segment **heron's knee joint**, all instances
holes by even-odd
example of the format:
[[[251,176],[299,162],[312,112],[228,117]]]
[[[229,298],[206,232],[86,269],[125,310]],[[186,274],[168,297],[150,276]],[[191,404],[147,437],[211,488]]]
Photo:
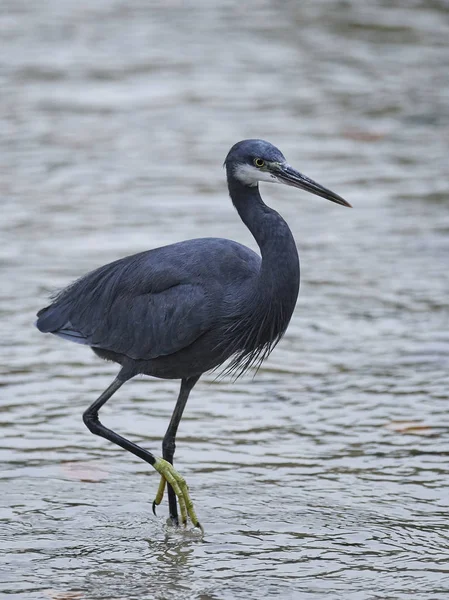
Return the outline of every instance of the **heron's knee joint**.
[[[96,433],[98,429],[99,419],[98,420],[98,415],[97,413],[93,413],[88,410],[86,410],[83,414],[83,422],[92,433]]]

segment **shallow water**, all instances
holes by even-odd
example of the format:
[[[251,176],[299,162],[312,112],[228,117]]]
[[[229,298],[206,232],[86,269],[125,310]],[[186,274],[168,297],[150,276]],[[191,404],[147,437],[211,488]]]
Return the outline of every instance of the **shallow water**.
[[[8,0],[0,17],[2,39],[0,120],[1,268],[1,496],[1,597],[18,599],[164,599],[225,600],[237,598],[441,599],[449,592],[449,426],[447,420],[449,349],[449,228],[447,162],[449,139],[448,3],[442,2],[245,2],[76,2]],[[189,237],[224,236],[255,246],[229,203],[221,164],[231,144],[245,137],[263,137],[280,146],[292,164],[353,202],[351,211],[286,187],[264,186],[262,196],[286,217],[298,241],[302,263],[301,296],[288,333],[256,377],[230,382],[205,375],[192,393],[178,436],[177,465],[188,481],[206,537],[166,526],[166,503],[153,518],[150,505],[158,484],[157,474],[145,464],[91,434],[84,427],[80,414],[113,379],[117,367],[100,361],[85,348],[37,332],[32,326],[35,312],[46,303],[49,293],[94,267],[127,254]],[[175,401],[178,383],[141,378],[127,384],[103,411],[105,424],[157,452]]]

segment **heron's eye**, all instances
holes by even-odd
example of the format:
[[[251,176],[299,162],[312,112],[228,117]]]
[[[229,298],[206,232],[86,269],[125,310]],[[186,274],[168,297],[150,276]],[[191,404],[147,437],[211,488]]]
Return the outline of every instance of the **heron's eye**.
[[[254,161],[255,166],[259,168],[265,166],[265,161],[263,159],[259,158],[255,158]]]

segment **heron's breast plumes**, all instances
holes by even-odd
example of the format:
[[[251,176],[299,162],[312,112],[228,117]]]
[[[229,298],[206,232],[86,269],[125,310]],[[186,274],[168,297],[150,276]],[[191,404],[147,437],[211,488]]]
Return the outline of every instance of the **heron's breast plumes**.
[[[237,378],[253,367],[258,370],[265,359],[269,356],[283,336],[290,321],[296,301],[296,296],[289,301],[274,296],[263,302],[259,302],[256,308],[232,321],[228,326],[223,329],[222,341],[220,345],[227,354],[227,358],[232,357],[232,361],[225,366],[222,374],[230,374]]]

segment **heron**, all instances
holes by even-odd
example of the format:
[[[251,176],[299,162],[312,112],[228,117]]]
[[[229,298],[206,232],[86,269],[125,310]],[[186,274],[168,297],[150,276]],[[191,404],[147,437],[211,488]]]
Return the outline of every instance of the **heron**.
[[[167,486],[169,517],[174,525],[191,523],[202,530],[185,480],[173,466],[176,434],[190,393],[204,372],[218,369],[238,377],[252,367],[258,368],[282,338],[292,317],[299,291],[300,271],[298,252],[291,230],[280,214],[264,203],[259,191],[259,182],[281,183],[301,189],[346,207],[351,206],[347,201],[290,166],[281,151],[270,143],[259,139],[248,139],[235,143],[224,161],[230,198],[241,219],[253,236],[260,250],[260,254],[232,240],[212,237],[186,240],[125,257],[90,272],[55,295],[51,304],[38,312],[36,325],[39,330],[90,347],[97,356],[121,365],[116,378],[83,414],[84,423],[91,432],[117,445],[150,464],[160,475],[160,483],[153,504],[153,513],[162,500]],[[105,426],[99,419],[99,411],[123,384],[140,374],[161,378],[181,380],[177,401],[162,443],[161,458]]]

